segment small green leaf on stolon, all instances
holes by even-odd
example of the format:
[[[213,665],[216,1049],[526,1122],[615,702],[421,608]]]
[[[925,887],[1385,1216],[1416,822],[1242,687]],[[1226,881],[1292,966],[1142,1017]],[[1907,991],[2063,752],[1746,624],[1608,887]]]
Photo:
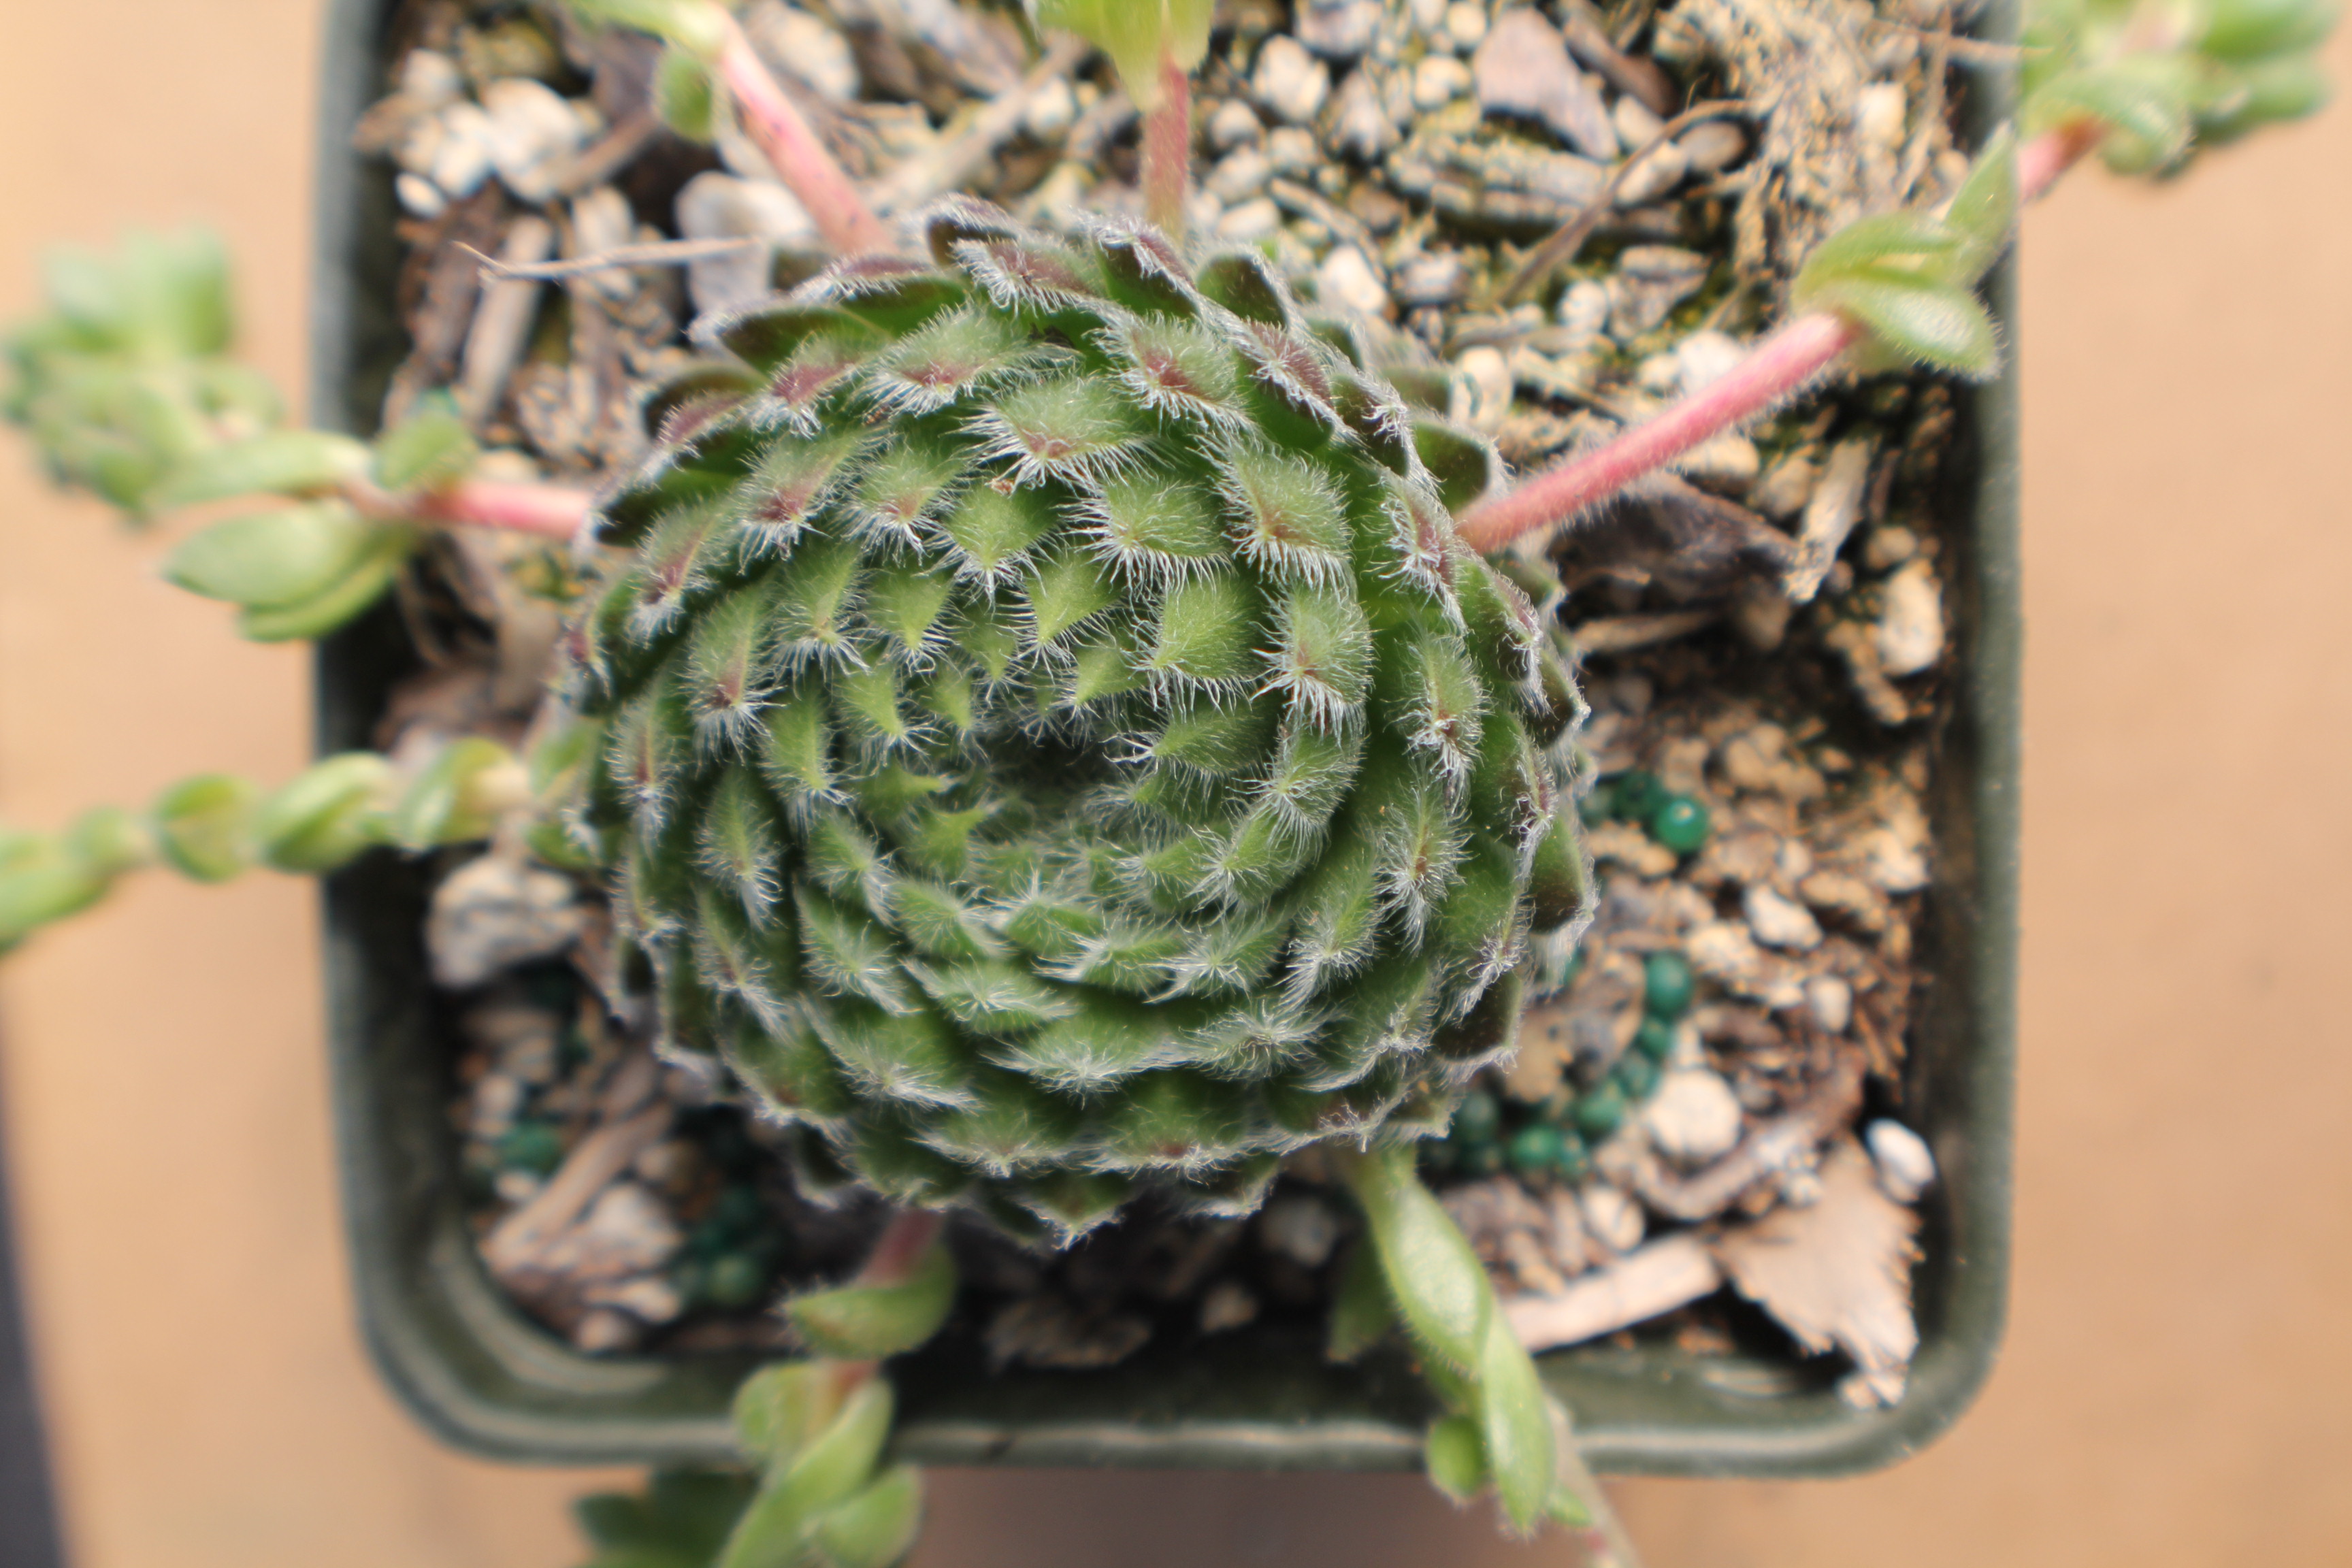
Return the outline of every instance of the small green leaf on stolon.
[[[903,1282],[885,1285],[854,1285],[801,1294],[784,1304],[783,1312],[803,1342],[820,1354],[845,1360],[877,1360],[919,1348],[937,1333],[952,1307],[957,1286],[957,1271],[944,1245],[935,1239]]]
[[[486,838],[494,828],[501,810],[521,804],[528,795],[528,781],[522,766],[505,747],[485,737],[470,736],[450,742],[412,783],[390,815],[386,832],[392,843],[416,850]]]
[[[258,791],[248,781],[229,774],[208,774],[189,778],[169,788],[154,804],[153,819],[160,854],[173,868],[193,879],[205,882],[225,881],[247,868],[254,857],[250,825]]]
[[[2190,105],[2194,87],[2188,62],[2177,57],[2139,54],[2058,72],[2031,90],[2020,113],[2028,132],[2037,132],[2073,119],[2089,118],[2107,128],[2099,150],[2111,169],[2123,174],[2156,173],[2173,166],[2189,152],[2193,129]]]
[[[1946,277],[1955,284],[1974,285],[2005,247],[2016,221],[2019,195],[2016,167],[2016,142],[2013,131],[2005,125],[1986,143],[1946,208],[1942,223],[1958,240]]]
[[[1160,68],[1163,58],[1189,73],[1207,54],[1213,0],[1028,0],[1030,14],[1038,26],[1067,28],[1110,55],[1131,100],[1147,115],[1158,109],[1161,100]]]
[[[573,9],[592,22],[636,28],[682,47],[706,58],[715,58],[725,40],[725,12],[710,0],[569,0]]]
[[[1388,1290],[1377,1247],[1361,1239],[1351,1244],[1340,1272],[1339,1286],[1327,1319],[1326,1358],[1342,1363],[1354,1362],[1391,1331],[1396,1323],[1396,1310]]]
[[[1554,1484],[1554,1436],[1544,1390],[1532,1359],[1499,1310],[1489,1312],[1473,1384],[1476,1419],[1486,1458],[1507,1518],[1520,1534],[1531,1533],[1541,1518]]]
[[[339,500],[289,507],[214,523],[185,539],[165,558],[162,571],[167,581],[199,595],[247,606],[277,607],[303,602],[336,585],[358,567],[380,531]]]
[[[394,524],[373,527],[369,547],[347,574],[310,597],[280,605],[246,607],[238,616],[238,632],[249,640],[267,642],[318,638],[329,634],[364,612],[384,594],[415,546],[416,535],[413,530]]]
[[[157,853],[150,826],[120,806],[103,805],[86,810],[65,833],[66,848],[78,861],[100,877],[108,879],[151,863]]]
[[[132,230],[112,256],[76,247],[59,247],[44,258],[44,280],[49,302],[88,347],[133,351],[162,357],[218,354],[229,344],[233,321],[226,253],[216,235],[192,227],[171,235]]]
[[[2228,90],[2198,110],[2198,135],[2201,142],[2221,145],[2262,126],[2305,118],[2326,105],[2333,96],[2332,84],[2326,72],[2311,58],[2299,57],[2256,62],[2242,67],[2225,68],[2229,73]]]
[[[666,46],[656,59],[650,90],[655,113],[662,124],[687,141],[709,145],[717,136],[718,89],[709,66],[698,55],[673,43]]]
[[[2199,51],[2216,60],[2251,63],[2311,51],[2326,39],[2340,13],[2336,0],[2205,0],[2205,26],[2196,45]]]
[[[1409,1150],[1343,1155],[1342,1166],[1365,1215],[1391,1293],[1408,1331],[1425,1352],[1467,1371],[1482,1364],[1489,1320],[1494,1316],[1492,1294],[1482,1266],[1457,1226],[1415,1174]]]
[[[826,1424],[805,1442],[779,1474],[773,1471],[738,1524],[719,1558],[715,1568],[769,1568],[798,1563],[819,1514],[866,1487],[888,1435],[894,1404],[888,1384],[876,1377],[860,1384]]]
[[[373,449],[373,478],[379,487],[392,492],[435,489],[456,483],[472,469],[481,452],[467,426],[445,397],[423,405],[405,420],[379,435]]]
[[[374,752],[345,752],[325,759],[265,798],[254,815],[253,836],[266,864],[290,872],[316,873],[334,870],[385,837],[384,795],[392,778],[390,763]]]
[[[146,498],[150,507],[171,508],[262,493],[303,494],[331,489],[367,470],[368,447],[348,437],[318,430],[275,430],[200,450],[173,466]]]
[[[1834,279],[1808,292],[1807,305],[1834,310],[1864,328],[1883,352],[1970,380],[1987,380],[1999,373],[2001,358],[1997,329],[1981,303],[1962,287],[1939,283],[1923,283],[1912,277],[1894,272],[1855,272]]]
[[[1859,218],[1823,239],[1808,258],[1797,286],[1801,290],[1847,275],[1888,268],[1924,279],[1941,279],[1945,275],[1944,263],[1962,244],[1959,235],[1942,222],[1924,213],[1896,212]]]
[[[62,840],[44,835],[25,835],[0,846],[0,952],[11,947],[37,929],[86,909],[106,894],[110,878],[81,858]]]
[[[831,1419],[839,1400],[835,1370],[814,1362],[795,1362],[762,1367],[740,1384],[732,1403],[732,1417],[737,1445],[763,1466],[772,1468],[789,1462],[819,1427]]]
[[[1442,1419],[1432,1426],[1425,1440],[1425,1465],[1433,1485],[1457,1505],[1469,1502],[1485,1488],[1490,1479],[1477,1420],[1470,1416],[1458,1415]]]
[[[820,1515],[814,1527],[814,1542],[826,1568],[890,1568],[910,1552],[920,1531],[923,1510],[923,1491],[920,1473],[909,1466],[895,1466],[884,1471],[870,1486]]]

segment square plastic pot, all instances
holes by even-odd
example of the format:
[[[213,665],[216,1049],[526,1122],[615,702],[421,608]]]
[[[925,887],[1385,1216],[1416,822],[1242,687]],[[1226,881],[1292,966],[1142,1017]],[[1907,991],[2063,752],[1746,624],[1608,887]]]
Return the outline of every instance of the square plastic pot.
[[[1872,1468],[1915,1452],[1958,1416],[1987,1375],[2001,1332],[2010,1242],[2018,822],[2020,604],[2017,543],[2017,385],[2011,376],[1968,395],[1948,506],[1967,522],[1949,591],[1961,670],[1932,805],[1937,878],[1919,945],[1930,972],[1906,1068],[1906,1106],[1937,1156],[1943,1178],[1928,1195],[1915,1290],[1922,1340],[1906,1397],[1894,1409],[1860,1413],[1839,1401],[1829,1375],[1794,1377],[1787,1362],[1688,1354],[1663,1342],[1547,1353],[1542,1373],[1576,1414],[1591,1462],[1606,1471],[1809,1477]],[[456,1145],[446,1112],[450,1043],[439,1037],[419,935],[425,888],[418,868],[385,855],[331,880],[325,893],[334,1107],[341,1181],[362,1331],[385,1380],[422,1423],[454,1445],[489,1457],[552,1463],[665,1462],[729,1456],[728,1399],[752,1363],[744,1357],[588,1357],[509,1305],[478,1261],[463,1215]],[[893,1363],[901,1400],[900,1453],[915,1462],[1289,1469],[1417,1468],[1431,1404],[1401,1355],[1349,1369],[1327,1365],[1315,1337],[1253,1327],[1192,1347],[1155,1346],[1101,1373],[991,1373],[975,1348],[942,1349]],[[351,153],[349,130],[380,82],[381,0],[334,0],[323,86],[312,379],[321,425],[367,429],[402,343],[390,303],[395,255],[388,175]],[[389,616],[375,617],[324,646],[319,662],[319,736],[327,751],[366,744],[387,688],[412,658]],[[1999,84],[1979,75],[1980,114],[2002,113]],[[2005,270],[1992,289],[1997,313],[2013,321]]]

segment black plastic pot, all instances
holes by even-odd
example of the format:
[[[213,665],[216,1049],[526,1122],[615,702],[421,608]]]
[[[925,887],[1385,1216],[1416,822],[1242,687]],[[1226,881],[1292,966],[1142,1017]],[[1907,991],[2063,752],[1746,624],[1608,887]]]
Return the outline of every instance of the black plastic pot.
[[[1952,574],[1956,637],[1965,667],[1933,805],[1938,879],[1921,945],[1933,970],[1907,1065],[1906,1105],[1940,1162],[1914,1282],[1922,1339],[1906,1398],[1894,1410],[1858,1413],[1838,1400],[1828,1378],[1791,1378],[1786,1363],[1690,1355],[1664,1343],[1575,1349],[1541,1357],[1544,1375],[1576,1413],[1591,1462],[1603,1470],[1681,1474],[1826,1475],[1888,1464],[1928,1442],[1958,1416],[1986,1377],[2001,1331],[2010,1242],[2020,705],[2016,383],[2011,375],[1968,397],[1955,471],[1970,479],[1948,502],[1970,525]],[[445,1112],[446,1048],[434,1037],[419,932],[425,889],[416,870],[385,855],[331,881],[326,896],[333,1088],[342,1180],[363,1331],[386,1380],[422,1422],[456,1446],[499,1458],[550,1462],[667,1461],[728,1455],[727,1399],[751,1363],[743,1358],[593,1358],[579,1353],[510,1307],[478,1264],[462,1215],[456,1147]],[[940,1350],[893,1364],[902,1404],[899,1451],[916,1462],[1290,1469],[1416,1468],[1431,1403],[1401,1356],[1349,1369],[1328,1366],[1313,1336],[1252,1327],[1192,1348],[1153,1350],[1102,1373],[990,1373],[975,1351]],[[334,0],[325,68],[312,375],[322,425],[366,427],[400,346],[392,311],[389,178],[349,152],[349,130],[378,81],[379,0]],[[320,658],[320,737],[329,751],[363,744],[406,653],[387,618],[338,637]],[[1980,74],[1979,114],[1997,115],[2000,83]],[[2005,270],[1992,289],[1997,311],[2013,321]]]

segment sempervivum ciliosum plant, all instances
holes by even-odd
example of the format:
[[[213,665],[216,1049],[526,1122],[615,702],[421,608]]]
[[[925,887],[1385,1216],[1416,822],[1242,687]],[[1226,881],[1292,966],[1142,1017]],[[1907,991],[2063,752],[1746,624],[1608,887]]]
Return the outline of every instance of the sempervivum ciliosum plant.
[[[1383,1144],[1443,1128],[1454,1087],[1511,1047],[1534,936],[1570,923],[1582,893],[1562,748],[1577,710],[1568,674],[1527,596],[1455,542],[1433,452],[1457,486],[1483,483],[1485,450],[1415,416],[1370,368],[1318,338],[1256,258],[1218,258],[1193,273],[1153,230],[1108,226],[1072,243],[1024,232],[989,207],[956,201],[925,223],[934,263],[847,262],[780,302],[708,326],[706,339],[736,356],[683,388],[656,456],[602,506],[606,537],[637,551],[584,627],[580,702],[605,729],[585,795],[615,863],[621,922],[657,972],[667,1047],[718,1056],[774,1111],[807,1124],[858,1178],[902,1202],[962,1202],[1075,1235],[1147,1185],[1214,1214],[1251,1210],[1283,1155],[1326,1137]]]

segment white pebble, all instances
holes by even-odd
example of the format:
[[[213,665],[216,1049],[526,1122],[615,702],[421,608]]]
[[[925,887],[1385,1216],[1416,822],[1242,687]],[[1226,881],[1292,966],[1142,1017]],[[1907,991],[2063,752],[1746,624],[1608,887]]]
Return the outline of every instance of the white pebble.
[[[1234,205],[1263,194],[1274,173],[1270,159],[1255,146],[1245,146],[1228,154],[1212,169],[1203,183],[1206,189],[1226,205]]]
[[[1273,234],[1281,225],[1281,210],[1270,198],[1261,197],[1239,205],[1225,212],[1216,222],[1215,232],[1220,239],[1236,243],[1250,243]]]
[[[519,1205],[528,1201],[538,1193],[543,1184],[543,1179],[533,1172],[519,1168],[508,1168],[499,1172],[492,1181],[493,1191],[499,1200],[511,1205]]]
[[[1389,291],[1374,266],[1356,246],[1339,246],[1333,249],[1319,267],[1317,276],[1320,295],[1326,301],[1342,305],[1369,317],[1386,318],[1393,309]]]
[[[658,1274],[648,1274],[593,1287],[583,1292],[583,1300],[594,1306],[617,1309],[650,1325],[670,1322],[681,1314],[685,1304],[680,1294],[666,1277]]]
[[[1284,174],[1297,177],[1312,176],[1322,164],[1322,155],[1311,132],[1297,127],[1285,126],[1275,129],[1266,139],[1266,153],[1276,171]]]
[[[1748,357],[1747,350],[1729,335],[1711,329],[1690,333],[1676,345],[1675,355],[1679,373],[1679,390],[1683,395],[1695,395],[1739,367]]]
[[[1339,1221],[1328,1205],[1312,1195],[1303,1194],[1279,1198],[1263,1210],[1258,1223],[1261,1237],[1266,1247],[1308,1268],[1319,1268],[1328,1259],[1339,1237]]]
[[[1023,126],[1025,132],[1037,142],[1050,142],[1062,135],[1076,120],[1077,110],[1075,95],[1066,79],[1055,78],[1044,85],[1029,101],[1024,114]]]
[[[1717,1073],[1705,1068],[1666,1072],[1649,1104],[1643,1110],[1643,1121],[1654,1146],[1668,1158],[1694,1166],[1706,1163],[1729,1152],[1738,1142],[1742,1128],[1742,1111],[1731,1087]]]
[[[1598,336],[1605,326],[1612,309],[1612,300],[1606,285],[1590,279],[1575,282],[1564,292],[1557,308],[1556,320],[1561,327],[1583,336]]]
[[[1465,352],[1455,363],[1456,375],[1454,387],[1455,407],[1448,410],[1457,421],[1489,434],[1500,428],[1510,410],[1514,379],[1506,357],[1493,346],[1480,345]]]
[[[1852,1020],[1853,994],[1851,984],[1840,976],[1822,974],[1809,978],[1804,986],[1806,1005],[1815,1024],[1826,1033],[1833,1036],[1843,1035]]]
[[[709,169],[688,181],[676,198],[674,210],[679,234],[688,239],[758,237],[786,244],[806,244],[815,239],[815,226],[795,197],[778,184],[740,178]],[[768,293],[772,286],[773,248],[764,246],[698,259],[688,265],[688,289],[698,311],[729,309]]]
[[[1757,941],[1766,946],[1800,951],[1811,949],[1820,943],[1823,932],[1809,910],[1762,884],[1750,886],[1743,896],[1743,913]]]
[[[454,200],[470,196],[488,176],[494,168],[493,132],[488,116],[476,104],[461,101],[452,105],[438,117],[440,134],[431,153],[429,167],[425,170],[436,185]]]
[[[1471,0],[1458,0],[1444,10],[1444,27],[1446,37],[1456,50],[1467,52],[1475,48],[1485,37],[1488,29],[1488,17],[1485,6]]]
[[[1424,37],[1437,33],[1444,27],[1448,8],[1448,0],[1409,0],[1409,14],[1413,28]]]
[[[1676,139],[1692,171],[1702,174],[1717,174],[1737,161],[1746,153],[1746,138],[1737,126],[1723,121],[1712,121],[1693,126]]]
[[[1913,1131],[1896,1121],[1882,1119],[1870,1124],[1864,1136],[1877,1169],[1879,1183],[1889,1197],[1901,1204],[1913,1204],[1937,1178],[1936,1161],[1925,1142]]]
[[[1424,110],[1433,110],[1442,108],[1468,91],[1472,82],[1471,70],[1463,62],[1451,57],[1432,55],[1423,58],[1414,69],[1412,95],[1415,106]]]
[[[447,201],[438,186],[422,174],[404,171],[395,177],[395,192],[404,210],[416,217],[429,219],[439,216],[446,208]]]
[[[543,200],[553,193],[552,165],[582,145],[590,129],[570,103],[541,82],[527,78],[503,78],[483,84],[478,94],[489,121],[491,159],[501,179],[517,196],[528,201]]]
[[[1234,148],[1261,142],[1264,137],[1264,127],[1255,111],[1241,100],[1230,99],[1223,101],[1207,121],[1206,133],[1210,146],[1220,153],[1229,152]]]
[[[1927,560],[1913,560],[1886,580],[1883,609],[1874,634],[1882,667],[1887,676],[1899,678],[1920,673],[1937,663],[1945,642],[1939,584]]]
[[[1269,37],[1261,49],[1253,76],[1253,89],[1260,103],[1285,122],[1302,125],[1311,121],[1326,100],[1331,86],[1328,66],[1286,34]]]
[[[1618,1254],[1628,1253],[1640,1245],[1645,1233],[1645,1216],[1639,1204],[1621,1189],[1598,1182],[1581,1189],[1578,1203],[1587,1233]]]
[[[1635,166],[1627,172],[1618,187],[1615,201],[1620,207],[1635,207],[1664,196],[1680,184],[1687,171],[1687,161],[1680,147],[1672,142],[1656,144],[1636,156]]]
[[[1792,884],[1801,881],[1814,869],[1814,858],[1811,848],[1800,838],[1790,837],[1782,840],[1774,856],[1775,869],[1782,879]]]
[[[403,61],[398,75],[398,91],[422,107],[437,107],[456,100],[463,92],[463,79],[456,62],[446,53],[419,48],[411,50]]]
[[[510,1075],[490,1071],[478,1079],[472,1089],[468,1112],[468,1131],[475,1139],[499,1139],[510,1129],[526,1095],[526,1086]]]
[[[1864,855],[1863,875],[1874,886],[1895,895],[1924,890],[1930,881],[1929,867],[1923,854],[1887,827],[1866,831],[1858,842]]]
[[[1640,150],[1656,139],[1664,128],[1665,122],[1631,94],[1620,98],[1612,112],[1612,122],[1623,145],[1630,150]]]
[[[594,1310],[584,1316],[572,1331],[572,1341],[576,1348],[589,1354],[611,1353],[634,1349],[644,1336],[636,1320],[620,1311],[607,1308]]]
[[[1900,84],[1877,83],[1862,89],[1856,93],[1853,112],[1857,132],[1863,142],[1891,149],[1902,141],[1906,113],[1906,95]]]
[[[1258,1315],[1259,1306],[1255,1297],[1243,1286],[1234,1280],[1223,1280],[1212,1287],[1202,1299],[1199,1320],[1201,1332],[1213,1334],[1246,1325]]]
[[[1743,490],[1758,478],[1761,457],[1751,440],[1731,432],[1712,437],[1689,450],[1675,466],[1682,475],[1694,483],[1717,490]]]

